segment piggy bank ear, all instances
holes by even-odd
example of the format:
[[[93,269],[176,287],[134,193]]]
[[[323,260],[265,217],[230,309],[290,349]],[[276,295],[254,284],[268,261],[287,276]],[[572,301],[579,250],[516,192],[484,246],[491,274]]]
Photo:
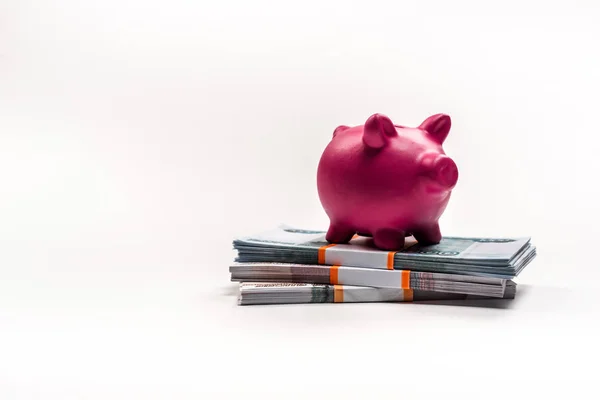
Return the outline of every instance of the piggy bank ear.
[[[350,128],[350,127],[344,125],[340,125],[335,129],[333,133],[333,137],[335,137],[340,133]]]
[[[425,131],[436,141],[441,144],[445,141],[446,137],[447,137],[451,127],[451,120],[449,116],[445,114],[437,114],[431,116],[421,123],[419,128]]]
[[[385,146],[388,142],[389,138],[397,135],[397,131],[392,122],[387,116],[380,114],[373,114],[366,122],[363,129],[363,142],[368,148],[379,149]]]

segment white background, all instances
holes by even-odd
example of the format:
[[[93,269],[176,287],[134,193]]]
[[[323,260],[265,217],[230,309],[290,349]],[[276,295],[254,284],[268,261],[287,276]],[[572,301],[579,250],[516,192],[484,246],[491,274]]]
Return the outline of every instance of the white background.
[[[537,398],[550,394],[597,397],[598,317],[598,144],[600,76],[600,7],[596,1],[368,1],[264,1],[0,0],[0,399],[195,399],[239,396],[267,398],[434,398]],[[505,307],[393,304],[318,305],[237,307],[227,268],[234,256],[230,243],[234,236],[270,228],[280,222],[324,229],[328,226],[316,193],[316,165],[337,124],[360,125],[375,111],[389,115],[396,123],[414,126],[438,111],[450,114],[454,123],[444,149],[459,165],[460,179],[441,222],[443,234],[486,235],[531,235],[540,255],[519,278],[518,298]]]

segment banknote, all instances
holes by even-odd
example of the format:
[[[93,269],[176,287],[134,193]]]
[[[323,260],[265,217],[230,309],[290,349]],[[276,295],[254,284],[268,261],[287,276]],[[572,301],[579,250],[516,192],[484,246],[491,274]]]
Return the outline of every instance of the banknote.
[[[500,278],[403,270],[389,270],[355,267],[282,263],[246,263],[234,262],[229,269],[232,281],[311,283],[324,284],[324,283],[333,284],[398,289],[410,289],[436,292],[481,295],[492,297],[503,297],[507,280]]]
[[[480,300],[491,299],[490,297],[459,294],[433,292],[420,290],[364,287],[358,286],[322,284],[274,282],[270,283],[260,282],[243,282],[239,284],[238,305],[296,304],[313,303],[355,303],[378,302],[416,302],[475,299]],[[503,299],[514,299],[517,285],[513,282],[508,282]]]
[[[536,256],[536,247],[532,245],[530,237],[501,238],[485,238],[444,236],[439,244],[431,245],[421,245],[412,237],[407,237],[404,248],[399,251],[391,252],[376,249],[371,238],[356,235],[348,244],[331,244],[325,240],[325,231],[300,229],[283,225],[277,228],[245,237],[236,238],[233,242],[233,247],[237,252],[236,262],[286,262],[304,264],[337,265],[379,269],[406,269],[417,271],[486,276],[511,279],[518,275]]]

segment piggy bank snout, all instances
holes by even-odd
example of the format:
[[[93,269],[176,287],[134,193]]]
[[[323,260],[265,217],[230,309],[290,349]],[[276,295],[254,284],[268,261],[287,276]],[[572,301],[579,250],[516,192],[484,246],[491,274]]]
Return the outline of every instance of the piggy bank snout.
[[[439,184],[449,189],[453,188],[456,184],[458,180],[458,169],[454,161],[449,157],[445,155],[439,155],[434,162],[433,170],[435,179]]]

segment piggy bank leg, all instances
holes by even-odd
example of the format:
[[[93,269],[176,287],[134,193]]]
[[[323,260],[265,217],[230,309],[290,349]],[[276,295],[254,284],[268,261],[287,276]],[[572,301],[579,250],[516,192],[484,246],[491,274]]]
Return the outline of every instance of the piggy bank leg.
[[[397,251],[403,249],[405,242],[406,232],[389,228],[381,229],[376,231],[373,236],[374,243],[377,248],[384,250],[393,251]]]
[[[437,244],[441,242],[442,236],[440,231],[439,224],[435,224],[415,231],[414,234],[415,239],[421,244],[427,245],[432,244]]]
[[[326,235],[326,240],[332,243],[340,244],[347,243],[350,241],[356,232],[352,229],[347,227],[342,224],[338,224],[331,222],[330,226]]]

